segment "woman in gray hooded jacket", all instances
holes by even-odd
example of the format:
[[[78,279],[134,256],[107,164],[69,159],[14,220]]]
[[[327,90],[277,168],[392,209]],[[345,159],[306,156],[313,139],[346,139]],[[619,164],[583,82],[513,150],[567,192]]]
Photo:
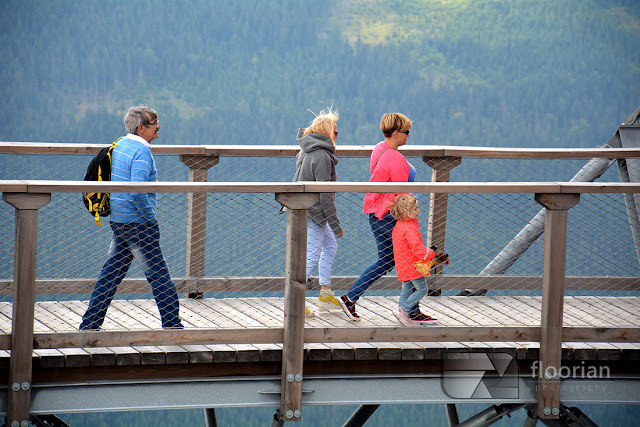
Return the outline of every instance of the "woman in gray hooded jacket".
[[[343,233],[334,203],[335,193],[320,193],[320,201],[308,209],[308,226],[306,272],[307,280],[314,266],[318,265],[319,280],[321,288],[318,305],[321,310],[326,311],[334,309],[341,310],[340,304],[331,290],[331,274],[332,264],[338,249],[336,239],[342,237]],[[335,156],[335,140],[338,135],[337,125],[338,113],[330,108],[319,113],[308,128],[298,130],[297,141],[302,149],[297,156],[295,181],[337,181],[336,168],[338,160]]]

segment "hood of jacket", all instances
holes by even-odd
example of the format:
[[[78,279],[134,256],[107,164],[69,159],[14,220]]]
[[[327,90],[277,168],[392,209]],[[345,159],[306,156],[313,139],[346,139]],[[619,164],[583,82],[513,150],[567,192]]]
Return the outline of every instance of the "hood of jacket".
[[[329,152],[335,164],[337,164],[337,158],[335,158],[335,153],[336,149],[334,145],[331,141],[329,137],[318,133],[311,133],[303,136],[304,129],[300,128],[298,132],[297,141],[301,148],[301,151],[305,153],[310,153],[317,150],[323,149]]]

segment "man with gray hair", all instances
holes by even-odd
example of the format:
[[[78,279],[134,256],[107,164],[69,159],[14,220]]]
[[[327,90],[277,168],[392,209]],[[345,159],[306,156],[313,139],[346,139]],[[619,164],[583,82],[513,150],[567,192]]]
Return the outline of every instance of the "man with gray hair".
[[[113,231],[108,257],[93,290],[88,308],[82,320],[79,330],[99,330],[104,320],[109,306],[135,255],[140,261],[147,279],[151,286],[156,303],[159,310],[163,329],[183,329],[179,314],[179,305],[176,287],[170,277],[169,271],[160,247],[160,234],[156,216],[156,193],[111,193],[111,212],[110,225]],[[153,109],[144,106],[130,108],[124,118],[125,128],[128,134],[119,140],[112,152],[111,167],[111,181],[148,182],[157,182],[157,170],[149,144],[157,138],[160,127],[157,114]]]

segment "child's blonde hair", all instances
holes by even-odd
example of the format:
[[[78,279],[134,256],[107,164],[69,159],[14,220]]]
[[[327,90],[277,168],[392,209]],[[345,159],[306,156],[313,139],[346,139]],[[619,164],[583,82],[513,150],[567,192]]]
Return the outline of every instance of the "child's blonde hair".
[[[389,205],[389,209],[392,216],[397,220],[404,220],[409,219],[409,214],[412,209],[418,204],[417,200],[415,196],[411,194],[407,194],[405,195],[401,195],[396,197],[393,202]]]

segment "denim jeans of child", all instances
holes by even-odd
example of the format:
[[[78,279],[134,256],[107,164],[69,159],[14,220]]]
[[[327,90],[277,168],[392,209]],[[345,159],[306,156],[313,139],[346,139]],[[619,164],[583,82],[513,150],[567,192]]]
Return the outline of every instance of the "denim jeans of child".
[[[377,280],[383,275],[392,270],[395,264],[393,250],[392,233],[396,223],[396,219],[388,213],[382,219],[378,219],[372,212],[369,217],[370,226],[377,244],[378,255],[378,259],[365,270],[356,281],[347,294],[348,299],[355,303],[366,290]],[[410,311],[411,315],[419,313],[419,306],[417,303]]]
[[[97,329],[102,325],[109,306],[116,292],[119,285],[127,273],[135,254],[142,266],[145,275],[151,286],[154,297],[159,310],[163,328],[182,328],[179,313],[179,305],[176,287],[170,276],[168,268],[159,244],[160,233],[157,221],[142,223],[118,223],[110,222],[113,233],[110,245],[108,258],[103,267],[92,293],[90,303],[80,326],[80,330]]]
[[[428,289],[427,281],[425,277],[421,277],[408,281],[402,281],[402,290],[399,299],[399,307],[409,314],[411,311],[427,293]]]

